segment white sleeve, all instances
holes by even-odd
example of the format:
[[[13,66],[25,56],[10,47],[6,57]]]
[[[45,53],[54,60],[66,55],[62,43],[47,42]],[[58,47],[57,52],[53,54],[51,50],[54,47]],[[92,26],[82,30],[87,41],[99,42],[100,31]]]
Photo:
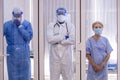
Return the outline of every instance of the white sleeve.
[[[69,25],[72,26],[68,29],[69,31],[69,37],[66,41],[65,38],[61,43],[61,44],[66,45],[74,45],[75,43],[75,28],[73,24]]]
[[[54,28],[54,24],[50,23],[52,24],[49,24],[48,28],[47,26],[47,39],[50,44],[60,43],[60,42],[65,38],[61,36],[63,35],[57,34],[59,35],[54,35],[54,31],[53,33]]]

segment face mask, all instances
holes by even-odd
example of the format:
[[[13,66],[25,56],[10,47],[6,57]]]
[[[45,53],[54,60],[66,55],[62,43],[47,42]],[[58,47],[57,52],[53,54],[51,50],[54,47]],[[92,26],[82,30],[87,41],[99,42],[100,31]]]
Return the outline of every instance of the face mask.
[[[58,21],[61,22],[65,22],[66,20],[66,16],[62,15],[58,15],[57,18]]]
[[[101,28],[94,28],[94,33],[100,35],[101,34],[103,29]]]

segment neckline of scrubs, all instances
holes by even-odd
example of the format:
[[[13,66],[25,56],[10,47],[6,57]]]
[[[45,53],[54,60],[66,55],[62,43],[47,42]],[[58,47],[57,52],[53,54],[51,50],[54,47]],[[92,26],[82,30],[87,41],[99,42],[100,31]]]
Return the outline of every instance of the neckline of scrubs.
[[[102,37],[101,35],[98,40],[95,40],[93,36],[91,37],[95,42],[99,42],[99,41]]]

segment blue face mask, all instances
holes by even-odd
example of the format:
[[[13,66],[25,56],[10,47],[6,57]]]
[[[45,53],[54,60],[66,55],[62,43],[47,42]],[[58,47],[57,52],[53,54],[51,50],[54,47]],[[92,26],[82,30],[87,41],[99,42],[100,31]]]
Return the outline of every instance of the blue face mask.
[[[94,28],[94,33],[100,35],[101,34],[103,29],[101,28]]]

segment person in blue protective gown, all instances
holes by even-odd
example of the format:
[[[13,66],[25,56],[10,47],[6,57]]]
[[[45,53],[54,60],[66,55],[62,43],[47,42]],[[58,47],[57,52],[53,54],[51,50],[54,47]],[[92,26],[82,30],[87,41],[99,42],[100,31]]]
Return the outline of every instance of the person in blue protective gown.
[[[12,20],[5,22],[3,28],[3,32],[6,39],[7,45],[7,54],[9,54],[9,56],[7,58],[7,64],[8,74],[9,80],[30,80],[31,71],[30,70],[30,50],[29,45],[31,38],[32,40],[33,34],[31,23],[26,20],[23,20],[22,16],[23,12],[19,9],[21,8],[14,8],[12,14]]]
[[[113,50],[107,38],[102,36],[101,35],[103,28],[103,24],[101,22],[97,21],[92,24],[92,28],[94,32],[95,33],[92,37],[88,38],[86,45],[86,55],[89,62],[88,67],[87,80],[108,80],[107,65],[108,59],[109,61],[111,51]]]
[[[63,80],[73,80],[73,75],[72,54],[72,50],[71,45],[74,45],[75,41],[75,29],[74,25],[70,22],[68,23],[66,19],[67,19],[67,12],[65,8],[58,8],[56,11],[56,15],[57,19],[56,21],[49,24],[47,28],[47,39],[51,46],[50,47],[50,80],[60,80],[60,75],[62,76]]]

